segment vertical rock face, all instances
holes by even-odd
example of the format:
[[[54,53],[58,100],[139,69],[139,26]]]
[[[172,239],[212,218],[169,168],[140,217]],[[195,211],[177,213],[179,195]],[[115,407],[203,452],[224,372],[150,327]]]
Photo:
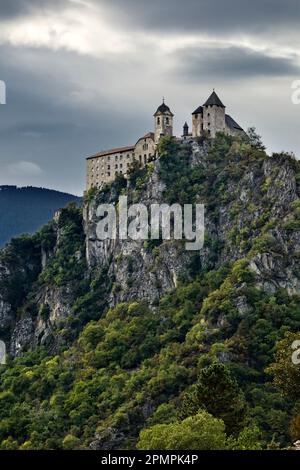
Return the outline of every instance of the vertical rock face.
[[[199,200],[206,205],[205,221],[206,241],[204,248],[196,254],[185,250],[184,241],[122,240],[99,240],[97,236],[97,207],[103,203],[113,203],[117,207],[120,191],[128,196],[128,204],[143,203],[149,208],[152,203],[164,203],[167,186],[161,171],[161,159],[157,160],[141,181],[132,179],[125,188],[117,188],[115,184],[98,193],[83,209],[83,219],[69,220],[66,214],[56,214],[48,233],[12,244],[0,253],[0,339],[7,341],[11,356],[17,356],[29,348],[44,345],[51,351],[57,351],[61,345],[61,331],[69,320],[74,319],[74,307],[80,295],[90,295],[90,288],[80,286],[85,282],[88,287],[91,280],[97,287],[97,273],[104,272],[98,294],[109,308],[121,302],[146,301],[154,310],[163,295],[176,287],[182,278],[188,281],[192,264],[196,265],[197,272],[234,262],[239,259],[246,259],[256,279],[257,286],[267,292],[273,292],[280,288],[286,289],[289,295],[300,294],[300,277],[298,263],[300,248],[300,233],[297,224],[297,204],[299,200],[294,163],[291,159],[282,157],[266,158],[262,161],[245,161],[236,153],[229,164],[224,165],[221,158],[215,162],[210,155],[211,145],[206,142],[199,144],[194,142],[191,146],[188,163],[191,170],[200,169],[200,178],[207,186],[207,194],[212,186],[217,189],[211,195]],[[235,306],[242,315],[246,314],[248,307],[242,296]],[[82,253],[85,246],[86,261]]]
[[[0,263],[0,283],[1,287],[0,294],[0,331],[4,331],[8,329],[12,321],[12,307],[8,300],[8,295],[6,287],[5,289],[7,278],[8,280],[10,276],[10,272],[5,262]]]
[[[60,256],[60,243],[63,229],[59,227],[59,219],[57,214],[55,219],[49,227],[49,233],[40,233],[30,238],[25,237],[13,242],[0,253],[0,339],[4,340],[11,357],[20,356],[26,350],[42,345],[48,348],[50,352],[55,352],[60,345],[60,335],[54,334],[54,330],[58,331],[59,324],[67,319],[71,314],[71,306],[74,301],[74,287],[70,281],[57,286],[53,279],[45,280],[42,276],[48,276],[47,271],[50,265],[50,272]],[[80,262],[81,254],[71,252],[67,256],[77,258]]]
[[[257,276],[257,286],[268,291],[273,291],[281,287],[286,288],[291,295],[300,293],[299,276],[296,259],[292,254],[299,253],[300,232],[296,230],[288,231],[284,228],[284,222],[290,215],[293,205],[298,199],[295,170],[290,159],[267,158],[260,167],[255,161],[242,170],[239,179],[229,178],[227,196],[218,201],[218,219],[206,210],[205,228],[207,237],[216,240],[219,244],[218,252],[207,244],[199,254],[198,263],[203,268],[207,267],[213,255],[217,266],[227,262],[233,262],[241,258],[249,257],[250,267]],[[180,276],[186,274],[192,258],[192,254],[184,250],[183,243],[167,241],[152,250],[145,248],[145,243],[137,241],[98,240],[96,232],[97,222],[97,206],[103,202],[102,195],[85,208],[84,216],[87,248],[87,259],[90,268],[108,265],[108,274],[114,281],[114,287],[110,295],[109,304],[114,307],[118,302],[144,299],[155,305],[162,294],[175,287]],[[140,195],[140,201],[149,207],[151,202],[164,203],[165,184],[160,177],[160,165],[158,160],[151,176]],[[202,167],[204,172],[208,172],[212,163],[207,158],[210,147],[205,141],[202,145],[192,143],[190,163],[191,168]],[[249,251],[252,241],[266,235],[270,244],[260,247],[258,253]],[[231,235],[234,231],[236,238],[242,236],[246,239],[237,244]],[[260,227],[269,222],[270,227],[263,236]],[[110,202],[115,201],[113,193],[109,193],[106,200]],[[220,172],[216,180],[224,178],[224,173]],[[235,163],[238,169],[239,158]],[[130,189],[128,195],[130,201]]]
[[[106,202],[101,195],[84,209],[84,221],[86,237],[86,252],[89,269],[107,267],[107,275],[112,281],[113,286],[108,299],[109,305],[114,306],[121,302],[146,300],[154,307],[164,293],[176,287],[179,276],[184,272],[190,260],[189,254],[183,250],[182,242],[168,241],[155,245],[151,248],[150,241],[138,240],[98,240],[97,235],[97,224],[99,220],[97,213],[98,205],[105,202],[117,204],[116,195],[112,191],[107,195]],[[144,204],[149,208],[152,203],[162,203],[165,186],[159,175],[159,163],[157,160],[153,171],[145,187],[138,202]],[[129,188],[128,193],[129,205],[132,198],[133,189]]]

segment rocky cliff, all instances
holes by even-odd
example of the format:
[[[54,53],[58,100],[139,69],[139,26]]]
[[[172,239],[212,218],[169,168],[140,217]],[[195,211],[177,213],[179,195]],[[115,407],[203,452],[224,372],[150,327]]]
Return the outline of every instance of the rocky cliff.
[[[124,343],[123,360],[115,359],[125,374],[138,374],[144,359],[151,361],[166,348],[172,347],[170,370],[177,364],[172,376],[182,385],[170,386],[162,378],[161,392],[149,393],[147,399],[137,398],[129,405],[139,416],[139,423],[149,420],[159,404],[180,393],[195,377],[199,366],[214,357],[225,363],[242,364],[261,372],[269,360],[274,343],[287,329],[296,330],[300,325],[300,277],[299,264],[300,246],[299,199],[300,165],[292,156],[284,153],[267,156],[263,149],[242,139],[220,135],[214,142],[202,141],[181,145],[167,139],[160,145],[160,157],[146,168],[132,173],[129,182],[121,178],[100,192],[87,194],[82,212],[74,206],[62,210],[53,221],[35,235],[14,240],[0,254],[0,338],[6,342],[11,358],[23,356],[29,351],[43,349],[48,355],[60,357],[74,347],[73,355],[81,357],[81,338],[94,322],[103,322],[97,341],[91,340],[95,347],[99,343],[99,359],[94,358],[91,368],[115,367],[114,353],[104,364],[100,356],[100,346],[103,355],[110,340],[102,338],[110,322],[129,321],[132,315],[141,315],[158,324],[156,347],[145,346],[138,359],[125,361],[125,352],[134,339],[129,333],[124,337],[114,332],[111,348]],[[96,230],[99,203],[118,203],[119,194],[127,195],[129,203],[143,202],[147,207],[152,203],[203,203],[205,207],[205,245],[199,252],[186,251],[183,241],[98,240]],[[105,423],[105,440],[102,428],[92,424],[92,434],[81,439],[95,448],[104,448],[103,439],[113,448],[132,436],[132,417],[127,409],[125,426],[120,417],[112,419],[113,410],[108,417],[100,404],[98,420]],[[267,346],[257,347],[257,337],[264,338]],[[120,403],[112,408],[121,414],[123,399],[119,397]]]
[[[129,203],[141,202],[149,207],[151,203],[177,202],[176,197],[168,195],[168,178],[163,178],[169,170],[170,161],[158,159],[145,170],[132,177],[129,183],[121,182],[105,189],[84,205],[82,220],[77,217],[75,230],[80,239],[67,255],[86,271],[79,274],[82,279],[91,279],[101,271],[105,270],[105,305],[112,308],[122,302],[146,301],[154,308],[164,294],[177,287],[179,278],[192,280],[190,264],[197,265],[198,272],[218,267],[225,263],[247,258],[258,287],[271,294],[282,287],[291,295],[300,293],[300,282],[298,260],[300,251],[299,210],[299,197],[297,187],[298,170],[299,164],[288,155],[284,154],[267,157],[262,153],[248,159],[242,154],[245,150],[236,140],[231,146],[229,160],[223,161],[217,153],[217,143],[213,149],[205,142],[188,144],[180,150],[178,168],[171,186],[181,180],[181,166],[197,172],[199,189],[198,200],[206,205],[205,221],[206,241],[204,248],[196,255],[185,250],[182,242],[172,240],[160,242],[125,240],[98,240],[96,234],[98,205],[106,202],[117,204],[120,193],[127,194]],[[16,240],[2,251],[0,262],[0,334],[9,341],[11,356],[20,355],[24,349],[41,344],[53,344],[57,348],[56,328],[70,316],[77,295],[75,281],[49,282],[43,280],[61,256],[62,244],[73,242],[68,223],[72,217],[66,209],[56,216],[50,225],[35,237]],[[74,206],[70,212],[77,213]],[[202,189],[199,182],[204,182]]]

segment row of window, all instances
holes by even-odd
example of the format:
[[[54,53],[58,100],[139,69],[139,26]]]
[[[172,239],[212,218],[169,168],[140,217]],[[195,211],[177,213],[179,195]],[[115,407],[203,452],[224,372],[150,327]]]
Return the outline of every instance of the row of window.
[[[149,162],[152,157],[150,153],[147,157],[146,153],[144,156],[140,155],[138,161],[140,166],[142,167],[143,163],[146,164]],[[123,164],[119,163],[120,164],[115,164],[115,169],[114,174],[123,174]],[[104,176],[109,177],[111,177],[111,165],[107,165],[107,169],[106,174],[103,172],[101,174],[101,178],[104,178]],[[98,166],[96,170],[97,172],[95,175],[94,173],[95,169],[93,168],[92,167],[92,172],[91,179],[99,179],[100,174],[98,172],[99,171],[99,167]],[[127,169],[130,167],[130,163],[126,163]],[[102,166],[102,170],[104,169]]]
[[[118,160],[122,161],[124,156],[125,159],[125,155],[115,155],[113,156],[108,156],[98,157],[102,159],[102,160],[109,161],[111,160],[111,158],[116,160],[117,162]],[[129,159],[134,157],[134,154],[127,154],[126,157],[128,161]]]
[[[146,164],[152,156],[151,152],[147,157],[147,154],[144,154],[144,156],[140,155],[139,156],[138,158],[140,163],[143,159]],[[100,166],[99,167],[99,162],[97,162],[98,166],[92,166],[91,169],[93,173],[95,170],[99,170]],[[117,170],[118,164],[121,169],[123,167],[123,163],[121,163],[114,165]],[[109,164],[107,164],[107,169],[109,170],[111,169],[111,165]],[[129,163],[124,163],[126,164],[128,168],[130,165],[130,161]],[[102,162],[101,168],[104,169],[104,165]]]

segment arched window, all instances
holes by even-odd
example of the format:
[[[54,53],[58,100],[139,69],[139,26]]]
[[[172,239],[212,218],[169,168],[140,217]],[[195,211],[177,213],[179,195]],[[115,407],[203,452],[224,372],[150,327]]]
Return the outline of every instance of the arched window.
[[[157,120],[157,125],[160,125],[160,117],[158,117]]]

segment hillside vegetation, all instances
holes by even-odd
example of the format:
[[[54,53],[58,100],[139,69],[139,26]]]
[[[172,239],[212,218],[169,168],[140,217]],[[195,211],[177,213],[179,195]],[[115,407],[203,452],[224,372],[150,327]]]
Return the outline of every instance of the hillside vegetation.
[[[87,195],[83,212],[73,205],[61,210],[60,217],[32,236],[15,239],[0,255],[0,337],[9,344],[10,356],[8,364],[0,368],[0,449],[251,449],[288,448],[300,435],[300,368],[291,364],[291,343],[300,336],[300,201],[299,197],[300,165],[292,156],[284,153],[268,157],[259,139],[244,140],[220,134],[213,143],[204,140],[192,145],[181,145],[166,137],[160,144],[158,161],[132,174],[129,187],[122,177],[99,193],[92,191]],[[100,242],[95,238],[96,208],[100,202],[116,202],[120,194],[126,194],[130,202],[204,203],[206,208],[206,226],[205,247],[199,252],[186,252],[182,241]]]

